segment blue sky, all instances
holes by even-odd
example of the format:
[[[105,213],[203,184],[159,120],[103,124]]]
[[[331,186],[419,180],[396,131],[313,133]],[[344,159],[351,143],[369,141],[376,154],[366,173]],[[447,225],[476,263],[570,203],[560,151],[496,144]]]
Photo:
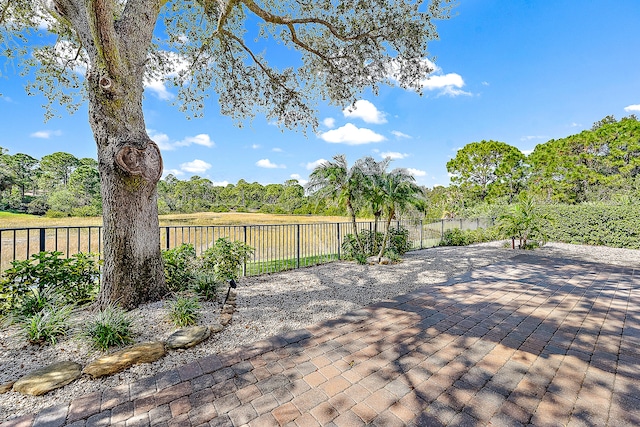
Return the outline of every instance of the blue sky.
[[[172,173],[182,180],[197,175],[222,184],[237,182],[241,178],[250,182],[281,183],[292,177],[304,182],[317,162],[344,153],[350,163],[368,154],[380,159],[388,155],[395,159],[391,166],[410,168],[421,186],[448,185],[446,162],[455,155],[456,150],[471,142],[491,139],[506,142],[528,154],[537,144],[589,129],[594,122],[609,114],[619,118],[633,113],[640,115],[640,2],[636,0],[501,0],[460,0],[451,20],[437,22],[440,39],[430,44],[430,54],[436,57],[436,72],[426,81],[423,97],[394,87],[384,87],[377,98],[365,92],[355,112],[322,105],[319,112],[320,126],[316,134],[283,130],[258,117],[238,129],[230,118],[221,116],[214,98],[206,105],[204,118],[188,120],[170,103],[175,93],[158,83],[147,88],[144,104],[147,130],[162,150],[166,173]],[[96,148],[87,120],[86,105],[73,115],[44,122],[41,97],[25,95],[23,78],[7,67],[0,78],[0,145],[13,154],[23,152],[38,158],[57,151],[69,152],[78,157],[96,157]]]

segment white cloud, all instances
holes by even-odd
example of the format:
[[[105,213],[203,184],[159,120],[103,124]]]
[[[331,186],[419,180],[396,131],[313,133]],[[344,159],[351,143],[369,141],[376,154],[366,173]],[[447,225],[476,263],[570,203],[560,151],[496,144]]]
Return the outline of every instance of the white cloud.
[[[174,98],[174,96],[167,88],[165,82],[168,78],[176,77],[180,72],[185,71],[189,66],[189,62],[174,52],[164,51],[161,53],[164,61],[171,64],[173,71],[161,76],[146,77],[144,80],[144,85],[145,89],[148,89],[153,93],[161,100],[170,100]]]
[[[533,149],[530,149],[526,150],[521,150],[522,154],[524,154],[526,156],[530,155],[534,150]]]
[[[399,131],[393,130],[391,133],[398,138],[412,139],[412,137],[411,136]]]
[[[211,148],[215,146],[215,144],[210,138],[209,134],[199,134],[192,137],[185,137],[182,141],[176,142],[176,146],[189,146],[193,144],[199,145]]]
[[[409,156],[408,154],[397,152],[384,152],[380,153],[381,158],[386,158],[388,157],[394,160],[403,159]]]
[[[165,169],[163,172],[163,178],[170,174],[171,174],[177,177],[178,176],[180,176],[184,175],[184,172],[178,169]]]
[[[416,177],[422,177],[427,175],[428,174],[424,171],[417,169],[411,168],[407,168],[407,171],[412,175]]]
[[[171,151],[176,149],[179,147],[187,147],[195,144],[211,148],[215,146],[215,143],[213,142],[208,134],[199,134],[195,136],[189,136],[179,141],[172,142],[167,134],[150,129],[146,129],[149,136],[158,146],[162,151]]]
[[[297,180],[299,184],[303,186],[307,184],[308,182],[308,180],[304,179],[298,174],[292,174],[291,173],[290,178],[293,179]]]
[[[335,119],[333,118],[325,118],[322,123],[328,128],[331,129],[335,126]]]
[[[487,83],[489,82],[483,81],[480,83],[484,86],[488,86],[491,84]]]
[[[574,122],[572,122],[570,125],[570,127],[579,127],[582,125]]]
[[[190,162],[179,164],[182,171],[195,174],[201,174],[205,172],[212,167],[212,165],[202,160],[196,159]]]
[[[635,105],[630,105],[624,108],[625,111],[628,112],[636,111],[640,112],[640,104],[633,104]]]
[[[53,136],[61,136],[62,132],[59,130],[42,130],[30,134],[30,137],[34,138],[45,139],[49,139]]]
[[[312,162],[306,164],[306,169],[308,170],[312,170],[321,165],[322,164],[327,162],[328,161],[322,158]]]
[[[276,147],[275,147],[271,150],[274,152],[283,152],[283,149]]]
[[[537,136],[533,136],[529,135],[531,136],[525,136],[521,138],[521,141],[527,141],[539,139],[548,139],[548,136],[541,135]]]
[[[470,96],[472,94],[461,89],[465,84],[465,82],[461,75],[454,73],[444,73],[443,70],[428,59],[423,59],[424,63],[432,70],[425,78],[420,81],[423,88],[429,91],[439,91],[438,96],[444,95],[453,96],[465,95]],[[391,77],[393,80],[395,76],[400,65],[395,64],[389,68]]]
[[[343,115],[348,118],[359,118],[363,120],[367,123],[378,124],[382,124],[387,122],[384,113],[378,110],[374,104],[366,100],[358,100],[352,105],[343,110]]]
[[[380,142],[385,140],[385,137],[367,128],[359,128],[348,122],[347,124],[339,128],[322,133],[318,137],[329,143],[343,143],[349,145],[359,145]]]
[[[212,184],[213,186],[226,187],[229,183],[229,182],[225,180],[226,181],[213,181]]]
[[[286,168],[286,166],[284,165],[278,165],[272,162],[268,159],[262,159],[256,162],[256,166],[264,168],[272,169],[281,168]]]
[[[168,135],[163,133],[148,129],[147,132],[149,135],[150,139],[156,143],[160,149],[160,150],[169,151],[174,149],[174,146],[170,142]]]

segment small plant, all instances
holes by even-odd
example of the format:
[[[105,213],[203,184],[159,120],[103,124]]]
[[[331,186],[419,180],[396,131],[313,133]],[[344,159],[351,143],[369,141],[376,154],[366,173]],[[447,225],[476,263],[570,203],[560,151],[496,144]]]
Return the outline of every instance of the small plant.
[[[184,244],[172,249],[166,250],[162,252],[166,282],[169,289],[173,292],[180,292],[186,290],[191,282],[194,280],[194,263],[196,259],[196,253],[193,245],[189,244]]]
[[[127,314],[121,308],[114,306],[109,306],[101,311],[92,319],[88,323],[85,334],[92,342],[95,347],[105,352],[109,347],[125,345],[133,341],[131,327],[131,320]]]
[[[174,324],[180,327],[195,325],[201,305],[196,297],[191,297],[177,296],[175,299],[169,302],[169,318]]]
[[[54,345],[57,341],[57,337],[65,335],[69,327],[69,319],[72,308],[71,306],[58,306],[48,305],[30,317],[24,317],[20,323],[24,332],[25,332],[28,340],[32,343],[36,343],[43,344],[48,342]]]
[[[48,292],[55,293],[63,299],[65,304],[80,305],[91,301],[95,296],[98,284],[99,270],[99,262],[94,259],[94,254],[77,253],[70,258],[62,258],[63,253],[56,251],[43,251],[33,255],[31,259],[11,262],[12,267],[6,270],[0,282],[0,295],[2,299],[0,305],[0,313],[4,313],[22,305],[25,298],[33,298],[34,293],[41,296]]]
[[[203,299],[207,301],[212,301],[216,299],[216,295],[218,287],[218,284],[216,280],[216,275],[212,272],[206,270],[196,273],[194,279],[191,289],[193,292]]]
[[[386,257],[393,263],[397,263],[401,261],[402,260],[401,255],[396,252],[395,250],[387,250],[384,255]]]
[[[214,272],[218,281],[222,281],[237,280],[240,272],[240,266],[247,261],[254,251],[253,248],[240,241],[234,241],[232,242],[225,238],[220,238],[215,242],[214,246],[206,250],[202,255],[203,263],[203,267]]]
[[[354,257],[355,261],[360,265],[364,265],[367,264],[367,259],[368,257],[364,254],[360,253],[356,253]]]

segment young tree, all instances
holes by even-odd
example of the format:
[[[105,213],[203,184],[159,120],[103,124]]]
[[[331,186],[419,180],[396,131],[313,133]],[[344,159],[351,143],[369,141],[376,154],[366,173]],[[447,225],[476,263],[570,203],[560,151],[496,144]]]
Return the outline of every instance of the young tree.
[[[30,89],[43,91],[51,100],[73,107],[83,95],[89,100],[89,120],[97,147],[103,205],[104,243],[103,281],[99,298],[101,305],[117,301],[123,307],[133,307],[145,301],[160,298],[165,292],[158,228],[157,184],[162,174],[162,159],[159,149],[146,133],[142,105],[145,81],[163,79],[172,81],[179,90],[177,101],[182,109],[199,115],[209,86],[217,92],[221,112],[239,120],[259,112],[288,128],[317,124],[313,100],[324,99],[343,106],[354,102],[358,93],[369,87],[376,93],[380,83],[395,83],[404,88],[420,90],[421,81],[430,70],[427,55],[427,42],[437,37],[434,21],[449,17],[450,0],[303,1],[201,0],[14,0],[0,2],[0,43],[3,55],[20,56],[27,65],[36,65],[36,80]],[[298,68],[278,69],[268,63],[263,46],[253,40],[270,37],[300,52]],[[32,49],[32,34],[44,25],[57,37],[54,44]],[[161,30],[155,31],[161,12],[164,20]],[[84,80],[76,73],[84,69]]]
[[[388,241],[390,230],[390,225],[397,212],[410,204],[416,203],[422,193],[420,187],[415,184],[415,178],[405,168],[397,168],[388,173],[384,173],[381,178],[381,188],[383,196],[383,205],[386,216],[386,229],[378,256],[378,262],[380,262],[386,248],[386,242]]]
[[[364,254],[364,248],[357,229],[356,216],[356,211],[353,205],[361,195],[364,187],[364,174],[359,161],[350,168],[344,155],[337,155],[333,157],[334,161],[326,161],[317,166],[310,175],[306,188],[311,193],[334,201],[345,206],[349,215],[352,220],[354,234],[360,250]]]

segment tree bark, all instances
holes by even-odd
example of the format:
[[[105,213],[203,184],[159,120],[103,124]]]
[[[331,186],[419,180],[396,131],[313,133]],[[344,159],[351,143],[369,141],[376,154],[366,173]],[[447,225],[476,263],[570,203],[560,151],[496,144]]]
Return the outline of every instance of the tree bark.
[[[158,146],[147,136],[142,109],[143,81],[148,51],[161,4],[158,0],[129,0],[119,20],[115,19],[115,3],[111,0],[54,0],[53,5],[56,14],[63,17],[74,30],[86,51],[89,62],[85,81],[89,102],[89,120],[97,147],[103,207],[103,274],[98,306],[116,304],[129,309],[145,302],[160,299],[166,294],[166,288],[161,254],[156,186],[162,174],[162,160]]]
[[[97,145],[103,207],[103,255],[104,259],[103,278],[98,302],[101,307],[115,303],[127,309],[135,307],[142,303],[160,299],[166,294],[163,265],[160,250],[160,241],[156,185],[162,173],[162,159],[157,146],[146,134],[142,108],[142,80],[138,83],[135,75],[124,75],[116,82],[107,82],[104,77],[88,75],[87,82],[89,89],[89,119]]]

